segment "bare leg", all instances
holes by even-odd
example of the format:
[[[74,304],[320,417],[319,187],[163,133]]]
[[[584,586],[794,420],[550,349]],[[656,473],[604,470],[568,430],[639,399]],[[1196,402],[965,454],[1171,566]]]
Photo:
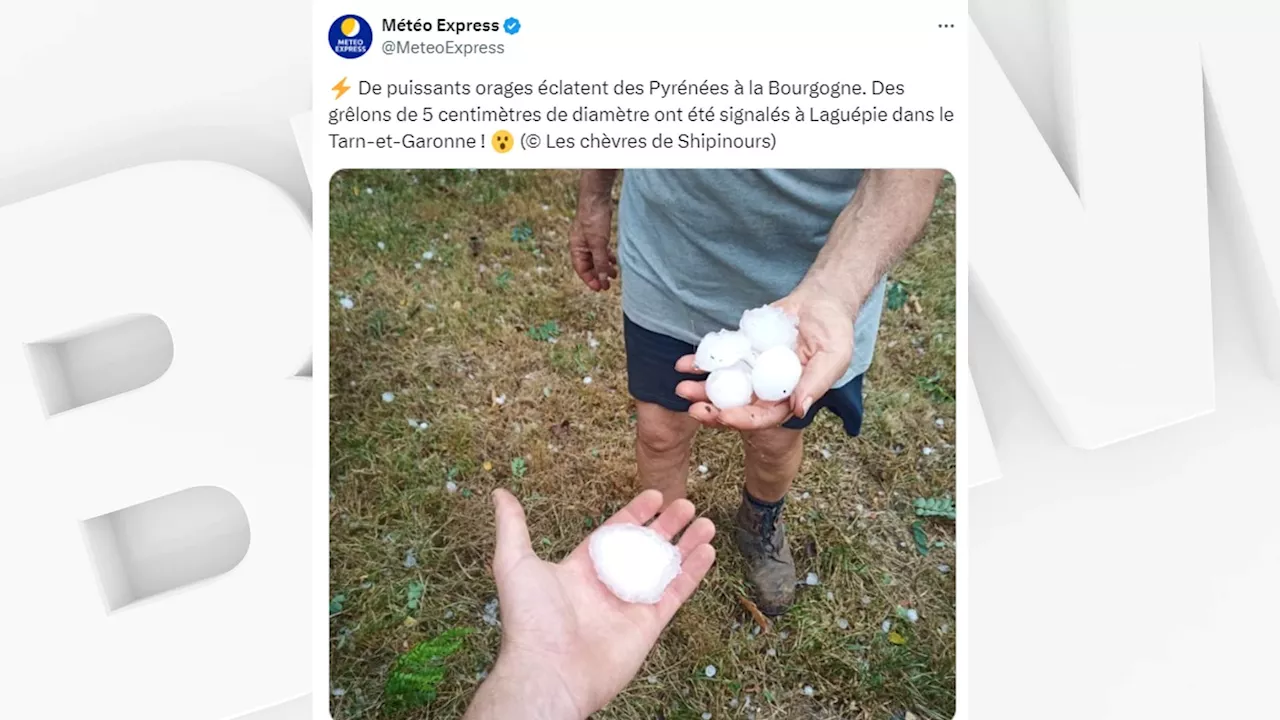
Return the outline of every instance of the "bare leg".
[[[761,430],[743,432],[745,455],[745,484],[747,491],[753,498],[768,503],[776,502],[786,495],[798,473],[801,465],[803,449],[802,431],[778,427]]]
[[[670,411],[656,404],[637,402],[637,435],[636,450],[638,469],[638,481],[641,489],[656,488],[663,493],[663,511],[671,502],[687,496],[687,481],[692,441],[701,424],[686,413]]]

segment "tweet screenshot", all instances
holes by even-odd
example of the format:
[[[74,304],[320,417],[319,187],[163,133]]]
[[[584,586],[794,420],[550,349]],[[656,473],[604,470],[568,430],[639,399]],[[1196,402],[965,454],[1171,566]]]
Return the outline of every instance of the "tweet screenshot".
[[[967,131],[967,5],[959,0],[744,5],[669,1],[649,4],[325,2],[315,4],[312,112],[306,120],[318,253],[315,379],[328,407],[328,497],[318,529],[327,613],[315,617],[329,649],[315,673],[332,718],[829,718],[947,720],[957,715],[963,620],[956,608],[964,573],[957,495],[957,362]]]

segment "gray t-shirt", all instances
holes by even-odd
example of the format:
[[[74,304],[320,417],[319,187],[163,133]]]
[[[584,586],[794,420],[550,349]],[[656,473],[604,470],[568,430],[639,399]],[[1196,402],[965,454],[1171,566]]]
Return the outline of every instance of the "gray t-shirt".
[[[859,170],[671,170],[625,169],[619,212],[619,249],[625,314],[642,328],[695,344],[707,333],[722,328],[736,328],[743,310],[773,302],[790,293],[803,278],[825,242],[831,226],[852,197],[863,171]],[[879,325],[885,281],[882,277],[860,310],[855,322],[854,355],[849,371],[836,383],[837,388],[869,368]]]

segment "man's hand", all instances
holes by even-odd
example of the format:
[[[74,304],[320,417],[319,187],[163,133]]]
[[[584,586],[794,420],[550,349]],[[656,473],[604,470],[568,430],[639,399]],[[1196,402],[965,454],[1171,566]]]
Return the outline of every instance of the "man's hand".
[[[676,394],[693,403],[689,410],[690,415],[706,425],[719,425],[741,430],[756,430],[780,425],[792,417],[804,417],[813,403],[828,391],[837,380],[847,371],[852,358],[854,311],[841,300],[823,293],[819,287],[802,285],[794,293],[772,304],[799,319],[797,353],[803,366],[801,378],[791,396],[783,401],[772,402],[758,399],[746,406],[721,410],[709,404],[704,381],[683,381],[676,388]],[[686,355],[677,362],[676,370],[686,373],[699,373],[694,364],[695,355]]]
[[[690,597],[715,560],[715,549],[709,544],[716,530],[706,517],[693,521],[694,507],[688,500],[676,500],[650,526],[669,540],[684,530],[678,545],[683,567],[657,605],[629,604],[618,599],[597,579],[585,540],[558,565],[538,559],[532,548],[523,510],[512,494],[500,489],[494,492],[497,521],[497,536],[493,570],[498,589],[503,630],[502,647],[495,667],[478,692],[466,717],[471,719],[519,717],[538,719],[565,718],[581,719],[601,709],[630,682],[676,610]],[[646,524],[662,506],[662,493],[648,489],[605,523]]]
[[[587,286],[594,291],[609,290],[610,280],[617,277],[617,258],[610,249],[610,238],[613,212],[612,187],[616,174],[616,170],[584,170],[581,176],[577,211],[569,232],[570,250],[574,270]]]

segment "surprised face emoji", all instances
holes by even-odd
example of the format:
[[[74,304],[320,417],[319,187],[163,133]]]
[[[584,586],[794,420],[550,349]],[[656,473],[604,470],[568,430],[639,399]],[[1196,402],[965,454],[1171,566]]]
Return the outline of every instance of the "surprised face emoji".
[[[493,148],[499,153],[505,153],[511,150],[513,146],[513,137],[507,130],[501,130],[493,134],[491,142]]]

